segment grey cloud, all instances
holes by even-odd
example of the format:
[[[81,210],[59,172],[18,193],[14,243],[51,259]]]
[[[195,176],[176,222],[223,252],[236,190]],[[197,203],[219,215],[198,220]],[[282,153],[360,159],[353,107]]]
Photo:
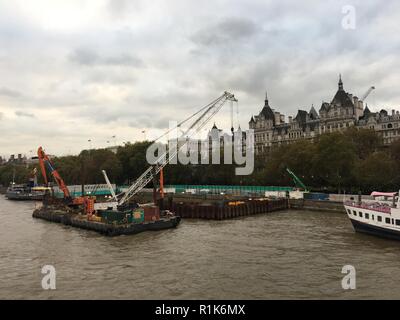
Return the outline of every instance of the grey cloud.
[[[251,20],[243,18],[234,18],[230,17],[220,22],[215,25],[211,25],[204,28],[198,31],[192,35],[190,39],[195,43],[204,46],[216,45],[226,43],[226,42],[237,41],[243,39],[247,39],[251,37],[256,34],[259,30],[258,26]]]
[[[90,49],[79,48],[70,53],[69,58],[70,61],[77,64],[87,66],[94,66],[98,65],[109,66],[121,66],[140,67],[144,67],[144,62],[139,58],[131,54],[124,53],[120,53],[111,55],[101,55]]]
[[[0,96],[4,96],[12,98],[18,98],[22,97],[22,94],[20,92],[4,87],[0,87]]]
[[[133,10],[137,11],[141,9],[141,1],[137,0],[109,0],[106,7],[106,10],[113,18],[124,17],[132,10]]]
[[[1,110],[4,114],[0,129],[6,138],[23,118],[26,123],[24,133],[37,132],[37,121],[42,121],[41,130],[55,126],[50,118],[38,116],[47,109],[65,120],[57,129],[67,131],[77,136],[76,148],[80,147],[82,131],[72,132],[71,128],[81,127],[89,131],[103,130],[110,126],[118,136],[129,125],[136,128],[167,128],[169,120],[181,120],[218,96],[225,90],[232,91],[238,97],[243,128],[251,115],[260,112],[267,89],[271,106],[288,115],[294,115],[298,108],[309,108],[313,102],[317,109],[323,100],[329,101],[336,91],[338,74],[342,73],[346,90],[360,96],[373,84],[377,88],[368,99],[368,104],[372,110],[383,107],[398,108],[400,98],[396,85],[399,81],[400,62],[397,57],[400,47],[398,40],[400,1],[386,0],[384,7],[378,0],[354,1],[357,12],[357,30],[344,30],[341,26],[342,8],[348,1],[322,1],[264,0],[241,1],[228,4],[220,0],[198,3],[181,0],[162,2],[160,10],[154,10],[155,6],[144,1],[110,0],[101,8],[93,7],[94,20],[88,20],[72,32],[60,24],[60,30],[43,28],[35,19],[27,19],[26,14],[20,15],[18,7],[8,13],[0,0],[0,71],[4,80],[0,86]],[[7,117],[16,110],[28,111],[38,119],[31,122],[29,118]],[[60,134],[57,144],[63,144],[70,135]],[[67,119],[73,119],[77,124],[68,124]],[[47,132],[42,139],[50,139]],[[23,146],[25,140],[16,143]]]
[[[15,114],[16,116],[21,117],[35,118],[35,115],[34,114],[21,111],[16,111]]]

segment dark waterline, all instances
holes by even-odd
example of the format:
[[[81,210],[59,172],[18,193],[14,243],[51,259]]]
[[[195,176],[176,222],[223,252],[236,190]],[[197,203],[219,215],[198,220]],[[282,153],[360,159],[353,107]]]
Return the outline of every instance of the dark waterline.
[[[36,204],[29,202],[11,202],[0,196],[0,298],[47,299],[104,299],[108,298],[143,299],[231,299],[338,298],[400,298],[400,243],[355,233],[345,214],[322,213],[302,211],[288,211],[224,221],[184,220],[178,228],[159,232],[148,232],[132,236],[109,238],[87,231],[34,219],[30,216]],[[41,267],[49,264],[55,266],[57,273],[57,290],[46,291],[41,288]],[[349,264],[357,269],[357,290],[345,291],[341,288],[342,267]]]

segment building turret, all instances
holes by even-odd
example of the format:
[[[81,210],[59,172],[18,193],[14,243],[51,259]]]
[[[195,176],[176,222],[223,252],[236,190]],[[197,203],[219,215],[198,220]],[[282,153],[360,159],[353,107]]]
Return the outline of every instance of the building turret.
[[[339,76],[338,90],[341,91],[345,90],[343,88],[343,84],[341,76],[341,73]]]

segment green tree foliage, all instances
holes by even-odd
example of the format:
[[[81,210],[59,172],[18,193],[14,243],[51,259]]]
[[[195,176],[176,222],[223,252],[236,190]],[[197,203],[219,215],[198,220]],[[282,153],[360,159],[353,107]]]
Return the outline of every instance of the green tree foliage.
[[[128,183],[133,180],[139,177],[143,172],[149,165],[146,159],[146,152],[152,141],[145,141],[143,142],[139,142],[132,144],[128,143],[123,147],[118,148],[117,155],[116,155],[121,165],[121,173],[117,180],[120,183]]]
[[[14,177],[14,182],[18,184],[27,182],[32,172],[33,168],[34,167],[29,167],[25,166],[8,164],[9,165],[0,166],[0,184],[4,186],[8,186],[13,180]]]
[[[381,151],[377,151],[379,152],[374,152],[368,155],[366,159],[361,160],[356,164],[355,170],[359,185],[366,191],[370,192],[376,190],[380,190],[384,185],[385,189],[394,190],[399,189],[398,183],[399,183],[398,169],[396,165],[396,160],[392,158],[387,152]]]
[[[344,132],[338,132],[321,135],[315,141],[303,140],[287,145],[283,145],[272,150],[266,158],[256,158],[254,173],[248,176],[235,176],[235,165],[226,164],[214,165],[185,165],[179,164],[166,166],[164,170],[165,184],[171,184],[271,185],[282,186],[295,186],[285,168],[289,168],[312,190],[321,190],[355,192],[359,190],[369,192],[373,190],[390,191],[398,189],[400,184],[400,140],[395,142],[389,147],[383,147],[380,137],[372,130],[366,130],[351,128]],[[136,143],[127,143],[124,147],[119,147],[116,154],[105,149],[83,151],[77,156],[60,157],[53,159],[54,165],[67,184],[96,183],[105,183],[101,171],[106,170],[111,181],[120,184],[131,183],[140,176],[149,165],[146,159],[146,151],[151,144],[150,140]],[[26,182],[34,167],[4,165],[0,167],[0,184],[7,185],[12,179],[14,169],[16,182]]]

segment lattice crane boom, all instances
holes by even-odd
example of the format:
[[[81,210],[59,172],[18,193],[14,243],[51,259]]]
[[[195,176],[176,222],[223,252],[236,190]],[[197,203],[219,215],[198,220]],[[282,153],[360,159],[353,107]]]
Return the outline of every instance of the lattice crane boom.
[[[367,91],[361,98],[360,100],[362,101],[366,101],[365,100],[370,94],[374,89],[375,91],[375,87],[373,86],[371,86]]]
[[[120,206],[126,203],[136,194],[146,186],[170,161],[176,157],[181,149],[185,147],[190,137],[191,137],[200,132],[203,127],[216,115],[227,101],[232,101],[237,102],[237,99],[230,93],[225,91],[222,95],[211,103],[201,109],[186,120],[177,125],[180,127],[182,123],[187,122],[187,120],[194,118],[194,115],[200,114],[199,118],[195,118],[192,124],[185,130],[181,133],[180,138],[185,137],[187,140],[174,150],[169,150],[161,155],[157,160],[155,164],[147,168],[139,178],[130,186],[121,199],[118,204]]]

